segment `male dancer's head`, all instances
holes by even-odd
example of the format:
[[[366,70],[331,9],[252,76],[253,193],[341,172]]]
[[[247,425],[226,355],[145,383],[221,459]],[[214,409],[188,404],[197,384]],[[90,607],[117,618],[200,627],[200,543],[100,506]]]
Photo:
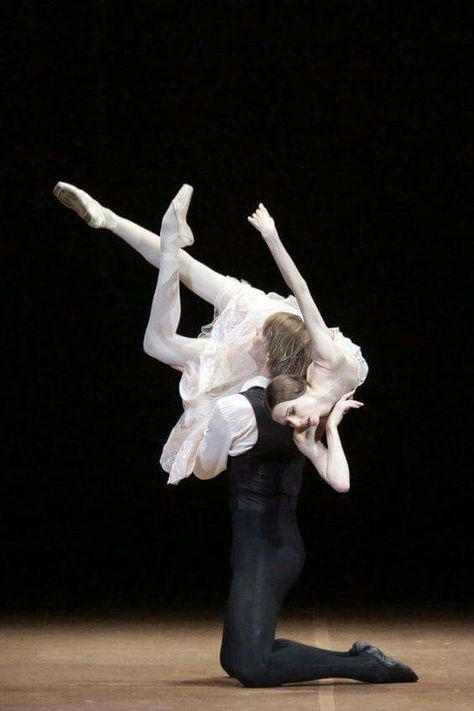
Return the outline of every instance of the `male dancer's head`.
[[[302,319],[298,315],[282,312],[278,312],[268,317],[261,328],[256,329],[255,337],[249,352],[262,374],[267,375],[270,379],[283,374],[295,375],[303,378],[312,359],[312,345],[307,329]]]

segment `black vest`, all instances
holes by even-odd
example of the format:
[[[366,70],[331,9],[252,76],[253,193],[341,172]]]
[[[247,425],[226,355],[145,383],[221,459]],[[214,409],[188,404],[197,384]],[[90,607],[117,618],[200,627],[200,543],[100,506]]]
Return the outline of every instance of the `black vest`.
[[[263,510],[274,508],[296,509],[297,497],[301,487],[302,475],[305,459],[294,443],[292,430],[273,421],[264,404],[264,388],[254,387],[241,394],[248,399],[254,411],[257,424],[258,438],[256,443],[248,452],[228,459],[228,472],[230,489],[231,509]]]

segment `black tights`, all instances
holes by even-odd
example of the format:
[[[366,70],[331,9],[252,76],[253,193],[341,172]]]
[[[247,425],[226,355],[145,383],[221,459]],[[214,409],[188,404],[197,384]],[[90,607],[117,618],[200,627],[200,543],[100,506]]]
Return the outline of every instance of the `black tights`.
[[[304,562],[304,548],[297,522],[295,510],[264,511],[234,510],[232,514],[233,534],[232,557],[232,583],[226,609],[220,659],[224,670],[247,687],[269,687],[291,682],[300,682],[332,677],[350,678],[369,682],[378,680],[378,663],[367,655],[357,656],[349,652],[335,652],[283,639],[275,639],[277,620],[284,597],[299,576]]]

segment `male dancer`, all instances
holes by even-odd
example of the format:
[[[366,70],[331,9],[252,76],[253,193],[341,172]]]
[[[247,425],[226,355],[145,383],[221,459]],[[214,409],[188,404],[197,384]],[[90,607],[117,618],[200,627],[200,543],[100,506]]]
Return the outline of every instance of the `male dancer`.
[[[304,549],[296,518],[297,497],[300,490],[304,458],[295,445],[291,430],[274,422],[265,407],[264,396],[268,379],[262,375],[244,384],[241,393],[222,397],[217,403],[198,452],[195,473],[200,480],[212,478],[228,467],[233,534],[232,557],[232,583],[226,609],[220,658],[223,669],[247,687],[266,687],[325,678],[349,678],[371,683],[414,682],[419,678],[409,667],[387,656],[379,649],[367,643],[356,641],[348,652],[335,652],[275,637],[278,614],[285,595],[297,579],[304,562]]]

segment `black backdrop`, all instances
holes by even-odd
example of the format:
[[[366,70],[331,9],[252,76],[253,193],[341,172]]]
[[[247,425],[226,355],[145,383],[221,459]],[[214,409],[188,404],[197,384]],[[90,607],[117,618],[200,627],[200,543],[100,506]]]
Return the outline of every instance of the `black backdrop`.
[[[468,94],[466,34],[461,4],[336,3],[320,6],[310,2],[212,3],[187,0],[128,4],[89,0],[74,7],[60,2],[10,4],[14,30],[2,43],[11,66],[5,80],[7,145],[2,238],[6,268],[3,283],[8,312],[3,322],[6,419],[3,433],[6,452],[2,490],[2,596],[5,608],[129,607],[159,609],[172,606],[221,604],[228,581],[229,526],[225,475],[204,483],[192,478],[172,488],[158,464],[160,448],[179,414],[178,374],[143,354],[141,346],[157,272],[111,233],[92,231],[50,194],[57,179],[78,184],[123,215],[157,231],[163,211],[183,181],[196,186],[190,218],[197,239],[191,253],[219,271],[241,277],[266,290],[287,291],[266,247],[245,220],[258,201],[264,201],[276,218],[283,239],[302,270],[329,325],[338,325],[362,347],[370,365],[370,375],[360,394],[367,407],[346,417],[341,432],[351,465],[351,493],[337,495],[307,468],[299,515],[307,547],[307,565],[295,594],[301,604],[442,606],[469,603],[468,575],[471,556],[471,468],[464,450],[468,371],[466,354],[467,294],[463,285],[467,193],[464,174],[469,152],[462,129]],[[210,307],[183,289],[182,333],[195,336],[212,317]]]

